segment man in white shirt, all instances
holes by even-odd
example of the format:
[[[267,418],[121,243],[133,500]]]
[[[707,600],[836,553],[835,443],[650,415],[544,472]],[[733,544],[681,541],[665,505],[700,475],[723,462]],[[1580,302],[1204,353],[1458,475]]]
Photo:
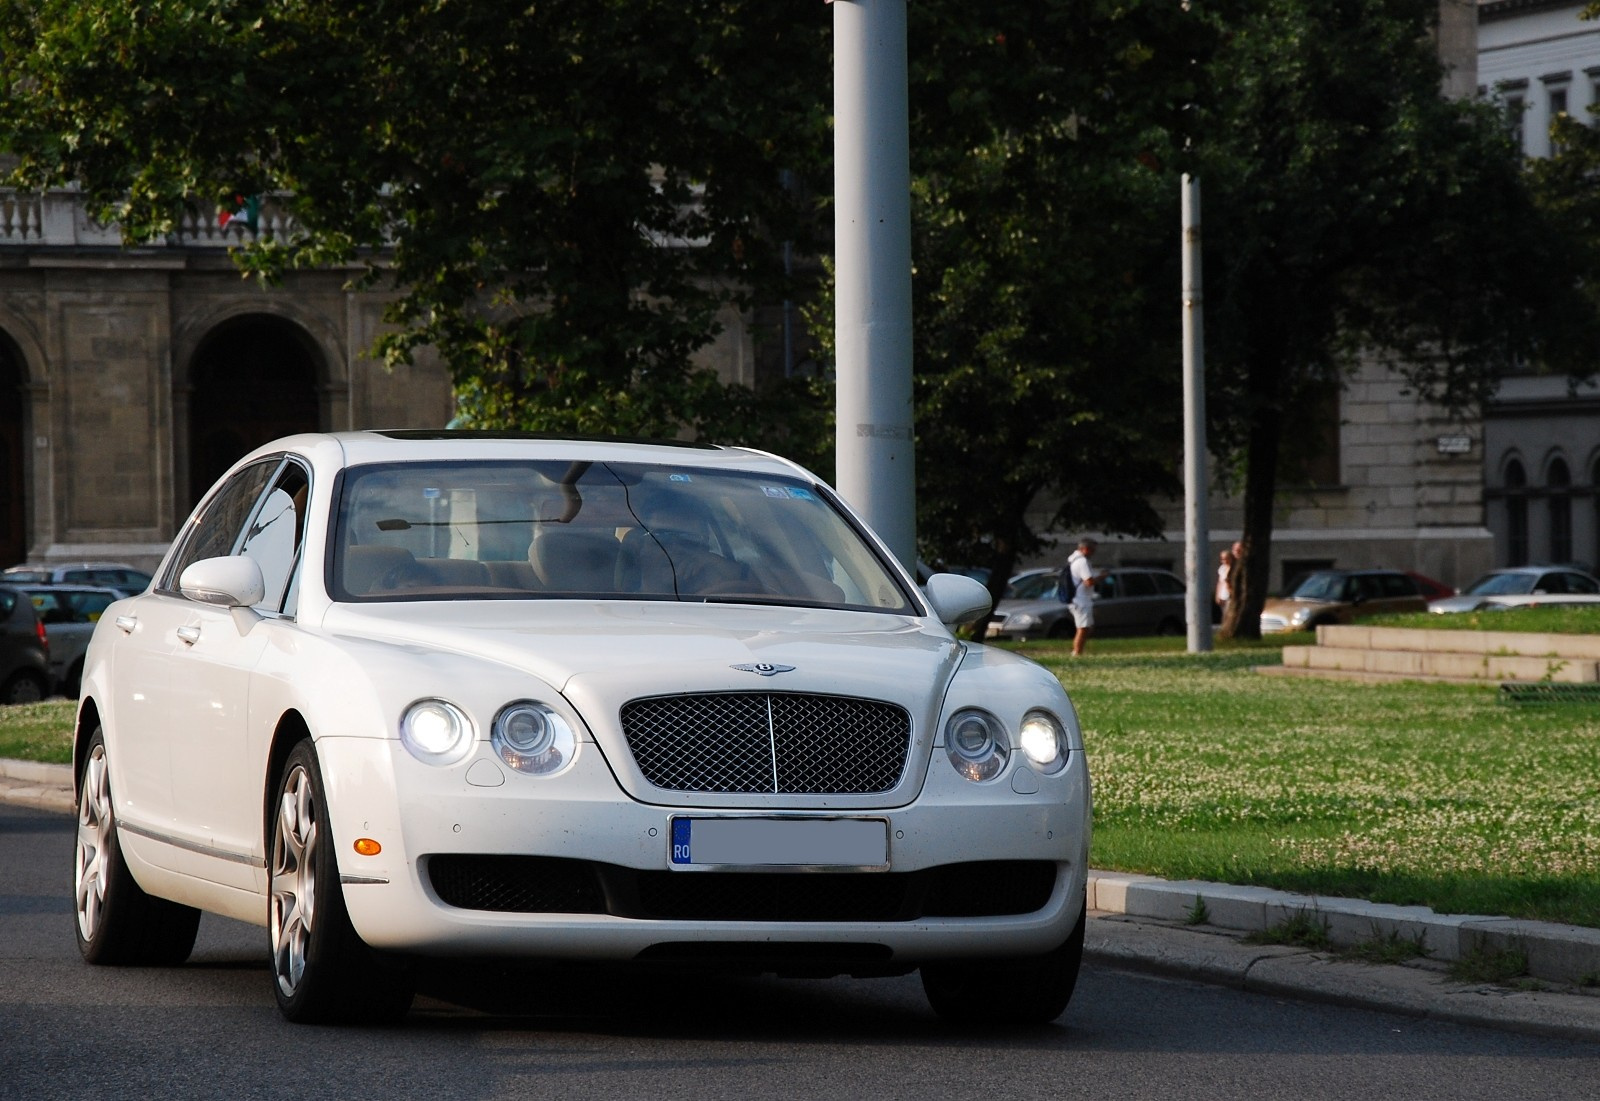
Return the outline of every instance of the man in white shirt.
[[[1076,656],[1081,656],[1094,625],[1093,605],[1094,597],[1094,581],[1097,575],[1089,561],[1098,546],[1093,539],[1085,538],[1079,541],[1077,548],[1068,558],[1067,566],[1072,585],[1072,596],[1069,604],[1076,628],[1072,653]]]

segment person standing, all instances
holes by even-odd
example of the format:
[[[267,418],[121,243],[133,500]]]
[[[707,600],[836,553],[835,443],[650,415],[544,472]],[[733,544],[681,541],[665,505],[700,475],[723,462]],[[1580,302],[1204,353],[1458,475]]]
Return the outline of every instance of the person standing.
[[[1093,603],[1094,599],[1094,582],[1097,576],[1090,561],[1098,545],[1093,539],[1084,538],[1079,542],[1075,551],[1069,556],[1067,566],[1072,585],[1072,597],[1069,604],[1076,628],[1072,653],[1076,656],[1082,656],[1094,625]]]
[[[1226,616],[1227,605],[1232,596],[1232,573],[1235,562],[1235,556],[1232,550],[1225,548],[1220,552],[1214,594],[1214,599],[1219,609],[1220,616]]]

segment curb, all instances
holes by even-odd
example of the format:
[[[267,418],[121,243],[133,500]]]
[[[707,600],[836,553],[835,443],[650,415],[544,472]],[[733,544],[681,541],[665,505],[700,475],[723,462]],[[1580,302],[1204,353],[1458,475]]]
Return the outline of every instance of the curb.
[[[1302,895],[1265,888],[1225,885],[1199,881],[1170,881],[1151,876],[1090,871],[1087,902],[1090,909],[1187,926],[1199,900],[1204,906],[1204,926],[1247,933],[1262,932],[1303,914],[1323,924],[1333,947],[1347,948],[1378,939],[1416,941],[1430,959],[1449,963],[1483,952],[1520,951],[1526,955],[1528,976],[1549,982],[1584,987],[1600,985],[1600,929],[1495,916],[1441,915],[1424,906],[1397,906],[1337,897]]]
[[[1087,882],[1086,955],[1103,964],[1223,985],[1246,991],[1377,1009],[1416,1017],[1600,1043],[1600,929],[1482,916],[1437,914],[1427,907],[1394,906],[1344,898],[1303,895],[1269,889],[1091,870]],[[1341,959],[1335,951],[1247,943],[1244,938],[1303,914],[1321,922],[1334,949],[1387,938],[1413,940],[1428,950],[1426,957],[1403,965],[1373,965]],[[71,814],[75,809],[71,766],[0,759],[0,801]],[[1522,987],[1452,982],[1444,973],[1446,964],[1478,951],[1509,950],[1524,952],[1530,980]],[[1198,901],[1203,904],[1205,921],[1194,925]]]

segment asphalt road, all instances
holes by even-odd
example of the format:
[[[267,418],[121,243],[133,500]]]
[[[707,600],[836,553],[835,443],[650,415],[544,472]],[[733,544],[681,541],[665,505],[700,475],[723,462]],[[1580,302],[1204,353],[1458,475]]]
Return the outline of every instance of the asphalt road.
[[[71,818],[57,813],[0,805],[0,1098],[176,1098],[483,1099],[512,1098],[953,1098],[1296,1099],[1594,1099],[1600,1091],[1600,1047],[1270,997],[1087,965],[1069,1012],[1050,1028],[977,1033],[946,1027],[928,1011],[917,980],[643,980],[631,974],[434,971],[405,1025],[384,1031],[287,1026],[275,1012],[264,964],[264,930],[207,916],[194,957],[181,969],[92,969],[78,959],[70,929]]]

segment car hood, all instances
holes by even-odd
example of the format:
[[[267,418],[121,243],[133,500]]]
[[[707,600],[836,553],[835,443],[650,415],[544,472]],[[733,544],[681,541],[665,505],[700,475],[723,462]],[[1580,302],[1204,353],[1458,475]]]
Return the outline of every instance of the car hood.
[[[1065,611],[1069,605],[1059,600],[1052,598],[1035,600],[1013,599],[1001,600],[994,607],[995,614],[1004,615],[1019,613],[1026,613],[1038,616]]]
[[[1484,602],[1485,598],[1478,595],[1459,595],[1431,600],[1427,606],[1430,611],[1444,613],[1469,612],[1476,609]]]
[[[942,627],[917,618],[883,613],[653,601],[548,601],[419,602],[332,606],[322,625],[328,632],[471,656],[525,671],[583,705],[584,698],[622,698],[692,691],[746,690],[761,687],[893,699],[920,715],[941,697],[963,649]]]
[[[1280,597],[1267,599],[1263,606],[1263,614],[1279,615],[1288,620],[1297,612],[1303,610],[1318,610],[1343,606],[1341,602],[1319,601]]]

